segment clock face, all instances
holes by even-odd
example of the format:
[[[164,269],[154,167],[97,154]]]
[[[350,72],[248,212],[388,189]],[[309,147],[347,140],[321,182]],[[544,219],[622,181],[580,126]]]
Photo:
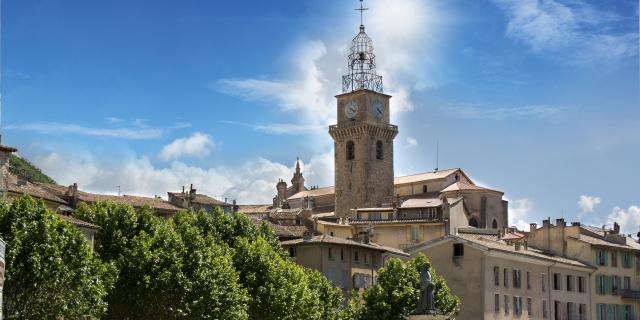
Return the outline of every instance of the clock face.
[[[383,103],[379,100],[375,100],[372,105],[373,111],[374,116],[378,119],[380,119],[383,117],[384,113],[384,107]]]
[[[357,105],[356,101],[352,100],[346,105],[345,112],[347,116],[347,117],[352,119],[355,118],[356,115],[358,110],[358,103]]]

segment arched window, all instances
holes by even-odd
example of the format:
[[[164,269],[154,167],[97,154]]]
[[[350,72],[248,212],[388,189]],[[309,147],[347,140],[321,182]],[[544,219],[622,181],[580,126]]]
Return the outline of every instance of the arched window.
[[[469,226],[473,227],[478,228],[478,223],[475,217],[471,217],[468,222]]]
[[[349,160],[353,160],[355,157],[355,150],[354,142],[352,141],[348,141],[346,145],[346,159]]]
[[[376,159],[381,160],[383,159],[383,144],[382,142],[378,140],[376,143]]]
[[[493,219],[492,226],[493,229],[497,229],[498,228],[498,224],[496,220],[497,219]]]

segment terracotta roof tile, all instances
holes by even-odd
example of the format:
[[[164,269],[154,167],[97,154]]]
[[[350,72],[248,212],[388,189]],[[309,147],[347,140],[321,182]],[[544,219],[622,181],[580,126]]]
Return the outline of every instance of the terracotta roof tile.
[[[635,245],[631,246],[631,245],[624,244],[620,244],[593,237],[586,235],[581,234],[576,237],[570,237],[577,240],[583,242],[593,245],[598,246],[610,247],[615,248],[631,250],[639,250]]]
[[[192,201],[195,203],[208,205],[221,206],[232,206],[232,204],[224,202],[209,196],[202,194],[200,194],[196,193],[195,199]],[[184,199],[187,195],[181,192],[168,192],[168,194],[181,199]]]
[[[12,174],[9,174],[6,179],[8,191],[19,194],[23,194],[28,195],[34,198],[52,201],[62,204],[66,204],[66,201],[57,196],[56,194],[42,187],[38,184],[36,184],[26,181],[22,185],[18,181],[18,177]]]
[[[98,226],[85,221],[74,218],[70,216],[62,215],[58,215],[60,218],[74,225],[81,227],[83,227],[95,229],[100,229],[100,227]]]
[[[317,189],[301,191],[289,197],[288,199],[298,199],[308,197],[316,197],[330,195],[334,194],[334,188],[335,187],[331,186],[329,187],[317,188]]]

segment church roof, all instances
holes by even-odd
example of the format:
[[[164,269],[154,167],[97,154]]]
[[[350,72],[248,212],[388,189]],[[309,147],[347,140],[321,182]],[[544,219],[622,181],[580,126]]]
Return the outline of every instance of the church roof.
[[[470,181],[471,181],[461,169],[457,168],[451,168],[453,169],[437,170],[439,171],[421,173],[405,176],[395,177],[394,182],[395,185],[412,183],[419,182],[427,180],[433,180],[444,179],[450,175],[459,172],[464,176]]]
[[[486,191],[497,192],[503,194],[502,192],[482,187],[475,185],[475,184],[462,181],[461,181],[454,183],[449,186],[441,191],[442,192],[457,191]]]
[[[443,203],[441,199],[439,198],[411,198],[411,199],[404,200],[400,206],[401,209],[419,208],[440,207]]]
[[[334,194],[335,190],[333,186],[329,186],[331,187],[326,187],[308,190],[302,191],[295,194],[288,198],[289,199],[296,199],[308,197],[315,197]]]

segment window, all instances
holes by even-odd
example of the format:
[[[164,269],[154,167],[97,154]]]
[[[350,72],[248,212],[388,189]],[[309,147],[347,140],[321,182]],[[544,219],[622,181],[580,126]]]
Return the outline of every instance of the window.
[[[596,304],[596,319],[600,319],[602,320],[607,319],[606,316],[607,316],[605,304]]]
[[[289,247],[289,257],[296,257],[296,249],[293,247]]]
[[[542,273],[541,276],[541,291],[544,292],[546,291],[546,274]]]
[[[522,311],[522,301],[521,297],[514,296],[513,299],[513,303],[514,315],[521,315]]]
[[[417,225],[411,225],[411,240],[414,241],[418,241],[419,239],[419,226]],[[454,248],[456,246],[457,244],[454,244]]]
[[[496,219],[493,219],[492,226],[493,229],[497,229],[498,228],[498,224]]]
[[[578,276],[577,278],[578,292],[579,292],[583,293],[586,292],[585,283],[585,278],[582,276]]]
[[[630,277],[626,276],[624,277],[623,288],[625,290],[629,290],[631,289],[630,282],[631,284],[630,280]]]
[[[527,298],[527,315],[532,316],[532,300],[531,298]]]
[[[632,306],[630,305],[624,305],[624,320],[632,320],[633,318]]]
[[[354,261],[357,262],[359,261],[358,253],[357,249],[355,252],[354,250]]]
[[[520,288],[521,286],[521,271],[517,269],[513,269],[512,273],[513,275],[513,287],[516,288]]]
[[[328,249],[328,257],[329,259],[333,259],[333,254],[332,249],[330,246]]]
[[[596,292],[599,294],[605,294],[606,278],[605,276],[601,274],[597,274],[596,277]]]
[[[618,263],[618,256],[617,251],[612,251],[611,254],[611,267],[617,267]]]
[[[562,320],[562,306],[561,302],[557,301],[554,301],[554,320]]]
[[[500,276],[499,271],[500,268],[498,266],[494,266],[494,284],[495,286],[499,286],[499,280]]]
[[[422,190],[423,193],[427,193],[428,189],[427,190],[427,185],[423,185]]]
[[[631,254],[627,252],[623,252],[622,255],[622,264],[623,268],[631,268],[632,262],[632,258]]]
[[[478,228],[479,225],[475,217],[471,217],[468,222],[469,226],[473,227]]]
[[[586,304],[581,304],[579,305],[578,314],[578,319],[583,320],[587,319],[586,318],[587,311],[586,306]]]
[[[354,142],[352,141],[348,141],[346,145],[346,159],[349,160],[353,160],[355,157],[355,150]]]
[[[606,251],[602,250],[597,250],[596,253],[596,263],[601,266],[606,266]]]
[[[566,309],[567,307],[567,311],[568,319],[575,319],[575,310],[574,303],[572,302],[567,302]]]
[[[364,256],[364,263],[368,265],[370,260],[370,255],[369,253],[365,253]]]
[[[500,295],[496,293],[494,296],[494,311],[497,313],[499,313],[500,309]]]
[[[620,289],[620,277],[616,275],[612,276],[612,294],[618,294],[618,290]]]
[[[509,297],[508,295],[504,295],[504,310],[505,314],[508,314],[509,312]]]
[[[544,319],[548,318],[548,309],[547,302],[548,301],[544,300],[542,302],[542,315]]]
[[[330,236],[334,236],[334,232],[332,231],[330,231]]]
[[[341,261],[344,261],[344,249],[341,249],[340,252],[340,257]]]
[[[504,287],[508,287],[509,286],[508,283],[508,270],[509,269],[505,268],[503,270],[503,279]]]
[[[464,255],[464,248],[463,244],[459,243],[455,243],[453,246],[454,252],[454,257],[460,257]]]
[[[376,159],[378,160],[382,160],[383,158],[383,145],[382,141],[378,140],[376,143]]]
[[[567,275],[566,278],[566,290],[569,291],[574,291],[574,279],[572,275]]]
[[[556,290],[560,290],[562,289],[562,285],[561,274],[557,273],[554,273],[553,282],[553,289]]]
[[[528,270],[526,273],[527,289],[531,289],[531,278],[530,273]]]
[[[368,220],[381,220],[381,213],[379,212],[372,212],[368,213]]]

